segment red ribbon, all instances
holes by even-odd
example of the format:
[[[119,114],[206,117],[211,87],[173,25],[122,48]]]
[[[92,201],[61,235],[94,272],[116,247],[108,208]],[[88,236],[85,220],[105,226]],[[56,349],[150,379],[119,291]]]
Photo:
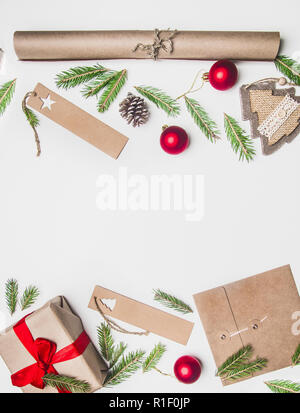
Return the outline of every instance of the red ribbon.
[[[58,373],[54,367],[53,364],[70,360],[77,357],[83,353],[90,342],[90,339],[84,330],[74,342],[58,351],[56,351],[57,347],[55,343],[47,339],[41,338],[37,338],[34,340],[25,320],[29,314],[22,319],[12,328],[17,336],[26,349],[37,362],[22,369],[11,375],[12,384],[18,387],[22,387],[29,384],[40,389],[44,389],[45,385],[42,378],[45,374],[49,373],[57,375]],[[69,393],[69,391],[57,389],[61,393]]]

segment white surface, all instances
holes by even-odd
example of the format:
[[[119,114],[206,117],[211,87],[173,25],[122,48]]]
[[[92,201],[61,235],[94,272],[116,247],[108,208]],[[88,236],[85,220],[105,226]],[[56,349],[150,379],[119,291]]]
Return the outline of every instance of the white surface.
[[[55,90],[54,75],[71,66],[76,66],[78,62],[18,62],[14,53],[12,39],[14,30],[97,29],[136,29],[173,28],[190,30],[280,30],[284,53],[291,55],[299,50],[299,0],[281,2],[252,0],[247,2],[216,0],[212,2],[167,0],[146,2],[115,0],[111,2],[87,0],[83,3],[75,1],[2,0],[0,6],[1,23],[0,46],[6,51],[6,65],[0,83],[18,77],[16,96],[0,122],[0,172],[1,192],[0,215],[0,267],[2,295],[0,309],[5,314],[7,323],[11,322],[4,305],[3,288],[6,279],[13,276],[19,280],[22,287],[30,283],[37,284],[42,293],[35,308],[57,294],[64,294],[82,318],[88,332],[95,341],[96,327],[101,321],[97,313],[86,308],[94,285],[99,284],[152,305],[152,288],[160,288],[181,297],[193,305],[192,294],[285,264],[290,263],[298,286],[300,277],[299,232],[299,161],[300,137],[268,157],[262,156],[259,139],[255,141],[257,155],[253,163],[240,163],[222,133],[223,141],[213,146],[199,131],[183,108],[182,115],[172,122],[162,112],[151,105],[151,120],[143,127],[134,130],[119,117],[117,101],[106,114],[97,115],[95,99],[84,100],[77,89],[59,93],[131,138],[118,161],[113,160],[41,115],[40,135],[42,148],[42,158],[36,159],[33,134],[21,111],[21,101],[25,93],[33,88],[38,81]],[[96,181],[100,174],[117,174],[120,166],[128,167],[129,174],[168,174],[181,173],[203,174],[205,178],[205,216],[201,222],[186,222],[182,212],[100,212],[96,207],[97,188]],[[153,372],[142,375],[140,371],[131,379],[109,391],[116,392],[187,392],[268,392],[262,381],[273,378],[286,378],[300,381],[299,369],[286,369],[230,386],[224,389],[218,379],[214,377],[215,365],[197,313],[187,319],[197,322],[189,343],[186,348],[153,335],[142,338],[113,335],[129,343],[131,350],[141,347],[148,351],[158,340],[167,343],[168,351],[160,363],[161,370],[170,371],[176,358],[184,354],[196,354],[203,362],[203,373],[198,383],[188,386]],[[134,85],[145,84],[160,87],[175,97],[186,90],[199,68],[209,69],[212,62],[186,61],[165,61],[156,62],[144,61],[111,61],[103,63],[112,68],[128,68],[129,78],[118,99],[120,101]],[[239,86],[244,83],[279,74],[272,63],[239,62],[239,83],[230,91],[222,93],[207,86],[195,96],[222,128],[224,110],[240,120]],[[180,125],[188,130],[192,141],[188,151],[177,157],[168,156],[159,148],[160,127],[167,122]],[[19,392],[17,388],[11,386],[8,370],[1,360],[0,365],[0,392]],[[249,123],[244,122],[243,127],[249,132]],[[22,316],[18,312],[14,321]]]

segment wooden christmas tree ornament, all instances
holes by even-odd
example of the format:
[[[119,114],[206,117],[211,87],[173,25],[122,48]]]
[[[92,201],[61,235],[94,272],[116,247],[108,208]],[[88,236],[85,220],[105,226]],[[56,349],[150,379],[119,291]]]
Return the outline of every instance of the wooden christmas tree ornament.
[[[285,78],[279,79],[271,79],[261,80],[251,84],[242,86],[240,90],[242,106],[242,113],[243,119],[250,121],[252,138],[261,138],[262,148],[263,153],[267,155],[272,153],[281,147],[285,142],[289,143],[300,133],[300,96],[295,96],[295,87],[280,89],[276,89],[276,82],[281,86],[288,84]]]

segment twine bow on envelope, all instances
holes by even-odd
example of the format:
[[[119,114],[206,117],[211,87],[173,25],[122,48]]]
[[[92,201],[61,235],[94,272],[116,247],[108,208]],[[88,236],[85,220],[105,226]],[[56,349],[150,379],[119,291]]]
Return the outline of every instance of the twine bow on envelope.
[[[58,373],[52,364],[63,362],[80,356],[85,350],[90,342],[90,339],[84,330],[74,342],[58,351],[55,343],[50,340],[43,338],[39,338],[33,339],[32,335],[26,323],[26,319],[29,314],[21,319],[13,328],[16,335],[26,349],[36,361],[36,362],[18,371],[11,375],[12,384],[18,387],[22,387],[30,384],[35,387],[41,389],[45,388],[45,384],[43,381],[43,376],[48,373],[58,375]],[[58,392],[63,393],[69,393],[69,391],[57,388]]]

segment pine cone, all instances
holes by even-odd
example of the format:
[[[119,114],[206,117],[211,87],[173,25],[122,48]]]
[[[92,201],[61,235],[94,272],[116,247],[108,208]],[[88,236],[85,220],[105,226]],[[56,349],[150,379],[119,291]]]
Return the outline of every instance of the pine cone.
[[[133,125],[133,127],[140,126],[145,123],[146,123],[149,117],[149,111],[146,103],[142,97],[136,96],[129,92],[126,98],[120,103],[120,107],[119,111],[122,117],[127,120],[127,123]]]

